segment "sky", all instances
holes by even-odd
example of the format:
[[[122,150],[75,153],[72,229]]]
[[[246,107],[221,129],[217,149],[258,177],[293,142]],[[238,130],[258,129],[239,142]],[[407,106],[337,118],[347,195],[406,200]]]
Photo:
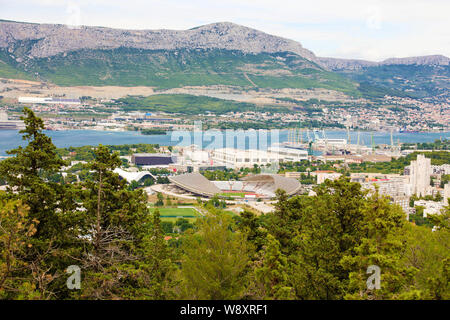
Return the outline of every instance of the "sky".
[[[377,61],[392,57],[401,57],[440,54],[450,57],[450,0],[307,0],[127,0],[0,0],[0,19],[31,22],[99,26],[127,29],[170,29],[183,30],[210,23],[228,21],[254,28],[268,33],[298,41],[306,48],[314,52],[317,56],[362,59]]]

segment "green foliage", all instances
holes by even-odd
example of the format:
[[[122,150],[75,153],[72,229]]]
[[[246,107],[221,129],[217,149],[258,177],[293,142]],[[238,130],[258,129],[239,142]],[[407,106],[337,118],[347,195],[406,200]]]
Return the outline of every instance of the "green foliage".
[[[216,193],[211,199],[206,202],[204,206],[208,208],[208,207],[219,208],[223,209],[226,208],[226,203],[224,200],[220,200],[218,195]]]
[[[339,72],[343,75],[355,81],[361,83],[359,90],[365,95],[382,97],[386,94],[391,95],[404,96],[418,98],[437,96],[445,93],[448,88],[448,79],[450,76],[450,67],[439,65],[419,65],[415,64],[403,65],[397,64],[388,65],[373,66],[352,72]]]
[[[81,147],[77,147],[61,148],[57,149],[57,154],[61,157],[69,157],[73,161],[90,161],[94,159],[94,154],[97,146],[83,146]],[[126,156],[131,155],[134,153],[156,153],[160,145],[154,144],[127,144],[123,145],[108,145],[106,146],[109,150],[118,152],[120,156]],[[80,163],[75,166],[82,166]]]
[[[174,51],[164,50],[147,50],[121,47],[116,49],[104,50],[92,50],[86,49],[74,51],[46,58],[28,59],[26,49],[24,45],[25,50],[15,52],[15,56],[22,57],[27,60],[26,72],[23,66],[11,59],[3,59],[8,57],[8,53],[2,49],[2,59],[6,64],[4,68],[0,69],[0,76],[17,73],[17,77],[34,77],[37,73],[39,78],[63,86],[89,85],[94,86],[116,85],[123,86],[149,86],[161,88],[170,88],[186,86],[202,86],[223,85],[236,86],[247,88],[259,87],[264,88],[323,88],[357,94],[356,85],[338,74],[326,71],[314,63],[295,54],[286,52],[273,54],[268,53],[248,54],[239,51],[215,49],[211,50],[196,50],[182,49]]]
[[[205,96],[198,96],[186,94],[157,94],[146,97],[138,96],[130,96],[118,99],[112,104],[119,107],[123,110],[128,111],[140,110],[143,111],[157,111],[169,113],[178,113],[194,115],[209,112],[217,114],[221,114],[229,112],[235,112],[254,111],[257,109],[262,112],[267,111],[287,111],[283,108],[277,107],[262,107],[249,103],[245,103]]]
[[[422,299],[450,299],[448,260],[450,249],[449,247],[450,235],[448,231],[448,222],[446,227],[442,225],[438,230],[432,231],[430,228],[417,226],[409,225],[407,229],[407,248],[405,258],[405,264],[415,268],[417,271],[414,278],[416,288],[421,293],[419,297]],[[448,220],[448,214],[447,217],[443,216],[443,221]],[[437,225],[441,224],[437,221]]]
[[[30,245],[26,249],[26,253],[23,259],[28,267],[22,274],[23,278],[30,280],[30,286],[35,289],[41,299],[51,298],[52,292],[64,282],[54,277],[70,259],[67,258],[67,247],[71,242],[73,246],[72,252],[76,252],[78,243],[74,226],[77,222],[76,203],[73,186],[50,181],[45,177],[50,177],[57,173],[64,163],[56,153],[56,149],[50,138],[43,133],[44,125],[43,121],[39,118],[28,108],[24,108],[24,121],[26,128],[20,132],[28,143],[25,147],[21,147],[7,152],[14,156],[0,162],[0,174],[8,184],[7,192],[5,197],[12,200],[20,200],[28,209],[27,224],[36,223],[36,231],[30,239]],[[62,290],[61,297],[67,294],[67,290]]]
[[[24,205],[21,200],[6,200],[1,198],[5,195],[1,194],[0,203],[0,246],[1,250],[0,261],[0,299],[14,298],[14,292],[17,288],[21,295],[30,299],[40,295],[35,290],[35,285],[29,280],[21,284],[17,276],[21,269],[27,268],[26,263],[23,259],[25,257],[28,247],[32,245],[28,239],[35,234],[38,221],[28,219],[28,207]],[[28,290],[22,290],[25,285],[30,288]]]
[[[242,234],[233,231],[234,227],[229,216],[221,214],[216,214],[199,221],[199,230],[195,233],[188,235],[183,242],[182,277],[183,281],[182,286],[182,297],[193,299],[237,299],[241,297],[244,292],[246,268],[248,260],[247,247]]]
[[[267,244],[262,252],[262,259],[256,262],[254,272],[255,282],[251,284],[251,290],[254,296],[264,299],[271,299],[284,300],[293,298],[293,288],[289,286],[288,267],[288,260],[281,252],[279,243],[270,233],[267,237]]]
[[[427,218],[423,216],[424,211],[424,207],[422,206],[417,206],[415,207],[416,211],[414,214],[410,214],[409,216],[409,220],[418,226],[426,226],[432,229],[433,225]]]
[[[159,206],[164,206],[164,198],[161,192],[158,192],[157,195],[157,202],[155,204],[155,206],[161,207]]]
[[[33,80],[33,79],[32,75],[28,74],[29,73],[23,71],[18,67],[18,63],[5,51],[4,50],[0,50],[0,77],[2,78],[13,79],[18,79]]]
[[[355,248],[353,253],[348,254],[342,258],[341,263],[346,270],[350,270],[349,279],[348,291],[344,298],[351,299],[399,299],[404,295],[408,295],[413,286],[413,279],[415,268],[405,265],[402,260],[406,252],[404,244],[406,242],[405,237],[405,225],[406,221],[403,212],[400,207],[391,205],[386,198],[382,198],[375,194],[368,199],[363,209],[363,213],[365,222],[361,227],[362,236]],[[366,269],[372,265],[377,265],[381,270],[381,288],[376,290],[368,289],[366,284],[367,276]]]
[[[415,148],[421,150],[450,150],[450,140],[445,138],[441,140],[437,139],[433,142],[413,143],[403,143],[401,147],[402,150],[412,149]]]
[[[281,190],[277,191],[278,201],[274,212],[259,217],[245,209],[239,218],[221,210],[223,203],[217,196],[201,208],[202,216],[168,221],[168,210],[194,210],[190,208],[147,208],[147,195],[140,190],[132,190],[113,170],[121,164],[119,154],[102,145],[92,149],[92,160],[75,170],[91,170],[81,181],[60,179],[58,172],[63,163],[50,139],[42,133],[43,122],[26,108],[26,129],[22,132],[29,145],[9,151],[14,156],[0,162],[0,174],[9,187],[0,194],[0,298],[9,299],[292,299],[450,299],[450,257],[450,206],[441,215],[429,215],[426,221],[430,228],[409,223],[400,207],[391,204],[388,199],[361,189],[361,184],[351,182],[345,177],[315,187],[316,196],[297,196],[290,198]],[[82,290],[68,291],[64,269],[75,264],[82,268]],[[367,289],[367,268],[372,264],[381,268],[381,289]],[[433,153],[436,161],[446,161],[445,154]],[[292,166],[305,167],[307,163],[287,164],[283,169],[289,170]],[[259,168],[250,169],[227,174],[247,174]],[[159,203],[164,205],[164,195],[158,194]],[[166,241],[165,234],[176,236]],[[174,215],[186,216],[173,211]]]

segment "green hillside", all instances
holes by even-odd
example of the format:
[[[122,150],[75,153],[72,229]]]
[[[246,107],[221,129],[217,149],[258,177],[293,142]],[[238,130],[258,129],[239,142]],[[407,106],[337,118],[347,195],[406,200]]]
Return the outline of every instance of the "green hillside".
[[[0,77],[14,76],[19,78],[26,77],[32,77],[45,81],[49,81],[62,86],[84,85],[99,86],[109,85],[132,86],[152,86],[160,88],[170,88],[188,86],[230,85],[246,88],[323,88],[336,90],[351,94],[358,95],[357,84],[335,73],[326,71],[314,63],[292,53],[263,54],[246,54],[240,51],[218,50],[188,49],[172,51],[162,50],[146,50],[127,48],[121,48],[110,50],[81,50],[46,58],[26,59],[26,50],[29,44],[21,43],[11,55],[25,59],[21,63],[17,63],[12,59],[0,59],[5,62],[9,69],[0,69]],[[4,51],[2,57],[8,55]],[[13,70],[17,70],[15,76]]]
[[[205,96],[198,96],[186,94],[159,94],[146,97],[140,96],[130,96],[116,100],[112,105],[119,105],[122,111],[160,111],[170,113],[195,114],[210,112],[217,114],[221,114],[229,112],[234,112],[253,111],[257,109],[263,111],[289,112],[288,108],[276,106],[257,106],[254,104],[221,99]]]
[[[18,65],[15,60],[10,57],[5,51],[0,50],[0,78],[21,79],[28,80],[32,80],[34,79],[29,73],[25,72],[18,67]]]
[[[385,65],[366,67],[361,70],[352,72],[346,71],[341,73],[349,79],[362,84],[360,89],[363,94],[367,93],[373,97],[381,97],[385,95],[407,96],[415,98],[432,97],[436,97],[440,96],[445,99],[449,97],[450,87],[450,66],[446,65]]]

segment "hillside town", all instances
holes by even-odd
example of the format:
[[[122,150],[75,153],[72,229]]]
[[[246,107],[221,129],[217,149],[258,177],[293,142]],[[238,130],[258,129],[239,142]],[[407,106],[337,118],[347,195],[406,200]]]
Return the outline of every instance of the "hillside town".
[[[392,97],[386,96],[380,105],[372,105],[368,101],[342,102],[330,102],[317,100],[309,103],[307,108],[302,106],[300,101],[289,102],[273,100],[274,109],[270,112],[257,110],[225,112],[219,114],[212,112],[201,113],[193,115],[155,111],[148,112],[139,110],[131,111],[125,111],[113,101],[72,99],[44,97],[19,97],[16,102],[10,99],[0,107],[3,115],[0,126],[9,126],[5,123],[6,113],[11,121],[18,121],[20,106],[28,106],[44,118],[48,129],[53,130],[87,129],[92,130],[135,131],[158,130],[162,131],[179,130],[189,130],[193,128],[192,124],[193,120],[201,120],[206,127],[223,129],[230,128],[245,128],[264,129],[294,127],[330,128],[360,130],[406,132],[444,132],[450,130],[450,103],[433,103],[415,99]]]

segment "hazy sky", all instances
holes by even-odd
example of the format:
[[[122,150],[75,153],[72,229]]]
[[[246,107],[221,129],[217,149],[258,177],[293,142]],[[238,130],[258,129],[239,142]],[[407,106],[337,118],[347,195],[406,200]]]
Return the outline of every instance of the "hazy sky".
[[[442,54],[450,57],[450,0],[362,0],[358,1],[340,0],[193,0],[6,0],[0,0],[0,19],[34,22],[91,25],[135,29],[186,29],[213,22],[229,21],[258,29],[268,33],[296,40],[319,56],[380,60],[390,57],[401,57],[434,54]]]

